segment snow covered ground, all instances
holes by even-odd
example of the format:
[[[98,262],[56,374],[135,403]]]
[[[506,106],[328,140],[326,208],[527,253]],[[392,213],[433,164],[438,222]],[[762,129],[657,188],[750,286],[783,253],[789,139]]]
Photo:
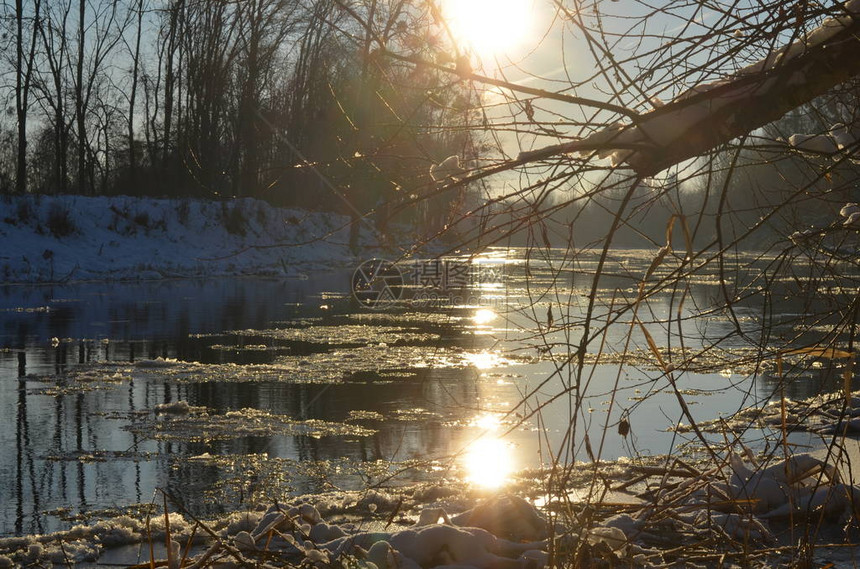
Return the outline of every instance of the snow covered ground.
[[[220,201],[118,197],[46,196],[28,195],[24,196],[5,196],[0,202],[0,283],[143,279],[253,274],[299,276],[310,271],[355,262],[348,246],[348,216],[274,207],[263,201],[251,199]],[[365,227],[362,232],[362,247],[372,246],[370,231]]]

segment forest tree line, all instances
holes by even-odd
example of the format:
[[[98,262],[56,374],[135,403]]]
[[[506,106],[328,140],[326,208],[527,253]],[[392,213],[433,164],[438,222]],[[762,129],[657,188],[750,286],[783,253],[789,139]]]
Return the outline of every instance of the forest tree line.
[[[365,210],[398,194],[408,195],[427,180],[429,166],[452,154],[468,157],[477,151],[470,126],[475,120],[475,96],[460,78],[430,66],[409,66],[378,54],[379,41],[430,61],[449,62],[436,15],[408,0],[313,0],[5,0],[0,7],[0,95],[5,111],[0,119],[0,193],[57,193],[216,197],[261,197],[279,205]]]

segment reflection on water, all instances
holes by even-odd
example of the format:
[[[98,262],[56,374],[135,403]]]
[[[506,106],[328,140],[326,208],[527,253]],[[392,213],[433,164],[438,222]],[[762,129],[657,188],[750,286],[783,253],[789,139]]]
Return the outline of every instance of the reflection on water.
[[[467,354],[467,361],[478,370],[485,370],[495,367],[500,364],[501,354],[489,351],[483,351],[481,352]]]
[[[464,466],[467,480],[480,487],[489,489],[498,488],[508,481],[509,477],[514,470],[512,451],[510,443],[490,435],[485,435],[467,446],[464,458]]]
[[[497,314],[492,310],[487,308],[483,308],[477,310],[475,314],[472,318],[473,322],[478,325],[484,325],[488,324],[492,322],[497,318]]]
[[[502,424],[499,414],[484,413],[474,417],[468,424],[479,430],[478,436],[472,441],[467,443],[462,461],[465,476],[468,481],[481,488],[490,489],[498,488],[508,482],[511,475],[517,469],[514,463],[514,450],[511,443],[500,436],[500,428]]]
[[[151,501],[157,488],[166,488],[201,516],[236,507],[268,490],[290,494],[354,486],[385,477],[389,464],[410,461],[410,476],[420,479],[428,470],[453,468],[474,483],[489,488],[501,485],[519,468],[541,466],[542,457],[585,461],[592,452],[605,459],[676,450],[684,437],[666,430],[682,419],[675,391],[661,372],[618,365],[589,365],[586,375],[577,379],[563,363],[572,359],[582,327],[589,265],[527,273],[521,263],[510,263],[503,284],[485,290],[476,284],[476,305],[369,313],[352,300],[348,292],[351,269],[298,280],[247,279],[0,288],[0,446],[11,458],[0,463],[0,534],[44,532],[64,527],[70,514]],[[749,382],[741,375],[685,373],[680,380],[691,414],[704,421],[769,399],[777,387],[766,375]],[[296,428],[208,433],[180,431],[181,417],[155,413],[157,406],[183,401],[219,419],[246,409],[263,411]],[[610,296],[631,287],[650,259],[630,256],[606,279],[594,310],[595,328],[606,324]],[[715,313],[689,329],[688,345],[701,344],[738,328],[754,330],[754,319],[734,321]],[[649,297],[647,327],[662,346],[670,336],[660,323],[678,312],[677,301],[667,294]],[[719,283],[704,279],[691,287],[682,312],[685,319],[712,305]],[[639,329],[622,323],[599,338],[608,351],[619,346],[648,349]],[[790,384],[792,396],[811,396],[821,385],[812,381]],[[567,301],[549,312],[548,290]],[[615,427],[622,416],[629,421],[630,432],[623,437]],[[333,429],[300,430],[326,421]]]
[[[485,431],[497,431],[501,424],[501,420],[498,414],[484,413],[473,418],[469,423],[470,426],[476,427]]]

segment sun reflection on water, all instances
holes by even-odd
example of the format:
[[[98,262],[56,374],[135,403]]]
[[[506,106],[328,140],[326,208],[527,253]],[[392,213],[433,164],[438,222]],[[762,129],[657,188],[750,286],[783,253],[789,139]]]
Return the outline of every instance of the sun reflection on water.
[[[488,413],[474,417],[470,422],[470,426],[477,427],[486,431],[494,431],[498,429],[501,423],[498,415]]]
[[[463,464],[467,481],[475,485],[488,489],[498,488],[505,484],[513,470],[513,452],[510,444],[505,442],[495,434],[499,430],[501,423],[499,414],[486,413],[473,417],[469,425],[482,430],[482,435],[470,443],[463,456]]]
[[[497,318],[497,314],[493,310],[486,308],[482,308],[477,310],[475,314],[472,318],[473,322],[478,325],[483,325],[487,324],[491,322]]]
[[[473,484],[489,489],[499,488],[506,482],[513,469],[513,459],[510,445],[498,438],[488,435],[470,444],[464,456],[463,460],[466,473],[466,479]]]
[[[465,360],[472,366],[478,369],[489,369],[500,365],[501,360],[499,355],[495,352],[483,351],[484,352],[471,353],[465,354]]]

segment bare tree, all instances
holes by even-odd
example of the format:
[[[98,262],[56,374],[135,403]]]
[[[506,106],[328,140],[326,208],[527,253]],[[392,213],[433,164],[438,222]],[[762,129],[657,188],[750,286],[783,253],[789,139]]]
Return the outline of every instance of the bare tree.
[[[185,0],[173,0],[167,9],[168,17],[166,33],[167,41],[163,48],[162,55],[164,59],[164,100],[163,130],[162,167],[164,172],[168,172],[168,163],[171,151],[170,144],[172,131],[173,111],[175,92],[175,77],[174,58],[177,52],[181,47],[181,37],[184,32],[185,20]]]
[[[86,127],[86,109],[84,77],[86,32],[88,28],[86,9],[86,0],[79,0],[77,45],[78,49],[77,56],[75,82],[75,117],[77,124],[77,171],[78,181],[77,185],[79,194],[85,194],[89,188],[87,184],[85,174],[87,170],[86,155],[87,138]]]
[[[135,131],[136,109],[140,70],[141,44],[143,33],[143,23],[145,6],[143,0],[138,0],[134,8],[134,13],[136,21],[136,29],[134,37],[134,45],[129,49],[132,60],[131,81],[128,94],[127,129],[128,161],[130,179],[136,179],[138,157]]]
[[[38,36],[35,30],[39,27],[41,2],[37,0],[32,6],[32,13],[26,14],[23,0],[16,0],[15,7],[16,37],[16,48],[15,69],[16,83],[15,88],[16,96],[17,134],[16,190],[19,194],[27,193],[27,123],[34,64]],[[28,34],[25,28],[25,20],[29,20],[31,24]],[[29,48],[25,49],[25,44],[29,40]]]
[[[237,113],[237,133],[236,154],[238,162],[238,171],[235,176],[234,195],[258,195],[260,190],[263,147],[271,143],[272,132],[267,124],[265,115],[268,105],[263,99],[272,97],[277,76],[273,72],[276,66],[283,63],[277,56],[297,25],[298,5],[284,0],[254,0],[243,4],[239,8],[239,32],[237,40],[239,45],[239,97]]]
[[[88,0],[79,0],[78,8],[77,59],[74,66],[75,72],[73,81],[75,108],[74,116],[77,132],[77,191],[82,194],[94,191],[95,185],[93,150],[88,135],[88,123],[91,104],[105,79],[106,73],[105,65],[112,55],[130,21],[129,14],[121,14],[119,0],[106,0],[92,5],[92,13],[87,12]]]
[[[42,25],[38,29],[42,44],[44,61],[40,68],[39,86],[40,90],[40,102],[45,107],[53,132],[53,172],[50,191],[66,192],[69,184],[68,167],[69,125],[66,109],[67,88],[68,82],[67,76],[68,44],[67,33],[71,4],[67,2],[48,6]]]

